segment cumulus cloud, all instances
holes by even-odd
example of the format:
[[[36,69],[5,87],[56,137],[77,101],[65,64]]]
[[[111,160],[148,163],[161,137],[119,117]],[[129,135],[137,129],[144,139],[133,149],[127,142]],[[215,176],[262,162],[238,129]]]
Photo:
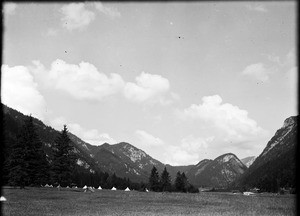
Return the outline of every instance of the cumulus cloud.
[[[177,146],[170,146],[166,149],[168,149],[168,153],[165,153],[165,158],[167,158],[166,163],[174,165],[179,165],[196,164],[201,160],[205,158],[208,150],[209,146],[214,139],[214,138],[215,137],[211,136],[205,138],[201,137],[196,137],[193,135],[189,135],[181,139],[180,144]]]
[[[202,98],[202,104],[197,105],[193,104],[178,114],[185,119],[196,119],[202,121],[208,125],[212,125],[222,136],[224,141],[229,140],[236,142],[242,142],[254,139],[263,135],[265,135],[265,131],[252,119],[248,116],[248,112],[245,110],[243,110],[238,107],[228,103],[222,103],[222,98],[218,95],[211,96],[206,96]]]
[[[58,117],[50,120],[50,125],[59,131],[63,129],[63,125],[67,125],[69,131],[80,138],[84,141],[92,145],[100,145],[106,142],[110,144],[114,144],[118,142],[114,139],[107,133],[103,133],[96,129],[87,129],[81,126],[80,124],[76,123],[71,123],[67,121],[64,117]]]
[[[84,3],[70,3],[72,4],[68,4],[61,7],[60,12],[62,13],[62,17],[61,20],[64,27],[69,30],[80,29],[90,24],[90,22],[94,20],[95,18],[95,13],[87,9],[86,8]]]
[[[255,78],[256,80],[265,82],[269,81],[269,74],[271,73],[270,69],[266,68],[266,66],[262,63],[255,63],[257,64],[252,64],[246,67],[242,72],[243,75],[249,76]]]
[[[264,13],[268,12],[268,11],[263,4],[259,3],[255,3],[251,4],[247,4],[246,7],[248,10],[253,11]]]
[[[34,62],[35,66],[32,70],[38,79],[43,83],[45,87],[50,87],[59,90],[65,91],[73,97],[77,99],[87,99],[100,100],[109,95],[115,94],[119,92],[123,89],[124,82],[121,76],[112,72],[108,77],[106,74],[99,72],[95,66],[87,62],[82,62],[78,65],[72,64],[68,64],[62,60],[58,59],[52,63],[49,71],[48,72],[41,63],[37,61]]]
[[[150,134],[143,130],[136,130],[135,133],[139,140],[139,143],[143,146],[147,147],[154,146],[160,146],[164,144],[164,143],[161,139]]]
[[[168,79],[165,78],[159,75],[158,75],[151,74],[143,72],[137,77],[136,78],[136,83],[134,83],[130,82],[126,83],[124,90],[124,94],[127,99],[138,102],[142,102],[153,99],[162,103],[166,102],[162,96],[165,93],[169,90],[170,85]]]
[[[44,98],[38,89],[38,85],[35,81],[33,77],[27,68],[23,66],[18,66],[10,67],[7,65],[2,65],[1,69],[2,73],[2,88],[1,90],[2,102],[8,106],[13,108],[27,115],[32,114],[33,116],[43,120],[45,116],[46,108],[46,102]]]
[[[105,6],[100,2],[96,2],[95,5],[96,9],[107,16],[111,18],[116,18],[121,17],[121,13],[116,9],[111,7]]]
[[[5,3],[3,4],[4,8],[3,6],[3,11],[4,15],[11,15],[15,14],[15,11],[17,7],[17,4],[15,3]]]

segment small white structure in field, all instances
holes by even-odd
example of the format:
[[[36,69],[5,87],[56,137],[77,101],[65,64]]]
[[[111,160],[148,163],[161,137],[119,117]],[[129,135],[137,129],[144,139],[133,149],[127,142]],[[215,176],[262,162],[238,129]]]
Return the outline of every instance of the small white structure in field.
[[[53,188],[53,185],[48,186],[51,187]]]
[[[252,192],[243,192],[243,195],[247,195],[247,196],[256,194]]]
[[[44,187],[50,187],[47,183]]]
[[[70,188],[68,185],[66,188]]]
[[[98,190],[102,190],[101,185],[100,187],[99,185]]]
[[[58,184],[57,188],[61,188],[60,184],[59,186]]]
[[[128,187],[124,190],[126,191],[130,191],[130,189]]]
[[[117,190],[114,186],[111,190]]]
[[[1,196],[0,199],[0,201],[7,201],[7,199],[3,196]]]
[[[83,189],[87,189],[87,188],[86,184],[83,188]]]
[[[146,192],[150,192],[149,191],[146,187]]]
[[[79,187],[75,186],[76,189]]]

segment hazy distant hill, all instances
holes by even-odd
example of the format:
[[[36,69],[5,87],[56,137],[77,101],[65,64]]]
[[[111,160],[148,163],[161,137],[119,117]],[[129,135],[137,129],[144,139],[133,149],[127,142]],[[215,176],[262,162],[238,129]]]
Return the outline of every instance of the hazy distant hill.
[[[297,124],[298,116],[293,116],[286,119],[283,125],[275,134],[267,144],[267,145],[263,151],[237,183],[237,185],[249,187],[257,187],[263,190],[270,191],[277,191],[279,187],[295,187],[296,181],[295,182],[296,166],[296,146]]]
[[[257,157],[255,156],[251,156],[241,159],[241,162],[248,168],[251,166]]]

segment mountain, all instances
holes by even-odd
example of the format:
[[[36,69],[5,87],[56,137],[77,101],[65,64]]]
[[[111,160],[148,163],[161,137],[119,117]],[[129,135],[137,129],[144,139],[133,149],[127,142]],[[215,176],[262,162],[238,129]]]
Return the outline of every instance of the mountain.
[[[177,171],[189,170],[189,166],[183,166],[175,167],[168,165],[166,165],[153,158],[141,150],[128,143],[124,142],[112,145],[106,143],[99,146],[94,146],[82,140],[75,135],[69,132],[68,134],[74,149],[74,153],[76,157],[77,169],[92,173],[96,171],[106,172],[110,174],[115,173],[118,177],[127,178],[134,182],[138,182],[142,181],[147,182],[152,168],[154,165],[161,174],[165,165],[174,181]],[[18,111],[3,105],[4,132],[6,145],[6,155],[9,155],[11,143],[15,142],[18,134],[27,116]],[[44,150],[47,155],[48,161],[51,162],[51,157],[52,147],[55,140],[59,135],[60,132],[46,125],[37,118],[33,118],[33,121],[39,136],[44,145]]]
[[[256,156],[251,156],[241,159],[241,162],[248,168],[252,165],[256,158]]]
[[[279,187],[295,187],[296,157],[296,146],[297,124],[298,116],[293,116],[286,119],[282,127],[276,131],[275,135],[271,139],[267,144],[265,148],[262,152],[241,178],[237,181],[237,185],[245,187],[257,187],[261,189],[261,190],[274,192],[277,191]]]
[[[11,148],[13,142],[16,142],[17,136],[24,122],[27,117],[21,113],[13,109],[3,105],[3,118],[4,134],[4,138],[6,146],[5,151],[5,155],[9,155]],[[56,130],[51,127],[45,125],[43,122],[36,118],[33,118],[33,122],[40,139],[44,145],[43,148],[46,154],[48,162],[51,162],[51,156],[53,144],[56,138],[59,136],[60,132]],[[77,143],[71,141],[71,145],[73,145],[73,153],[75,154],[77,166],[78,171],[81,171],[89,173],[95,173],[95,171],[100,171],[100,170],[94,160],[84,151],[80,147]]]
[[[213,160],[206,159],[201,161],[196,165],[192,168],[191,168],[187,174],[189,181],[193,184],[197,186],[221,187],[226,187],[242,175],[247,169],[247,168],[235,155],[231,153],[226,154],[222,155]]]

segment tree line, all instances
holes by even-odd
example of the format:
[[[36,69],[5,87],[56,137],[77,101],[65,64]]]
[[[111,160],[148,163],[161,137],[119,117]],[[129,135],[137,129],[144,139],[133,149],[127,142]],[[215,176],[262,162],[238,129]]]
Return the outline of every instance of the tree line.
[[[184,172],[181,173],[180,171],[177,172],[176,177],[174,184],[171,183],[171,178],[166,168],[166,166],[160,176],[155,166],[153,166],[149,179],[149,181],[148,185],[150,189],[151,190],[157,192],[173,192],[171,191],[178,192],[182,192],[187,193],[185,192],[195,193],[199,192],[198,188],[196,188],[191,184],[189,183],[187,178]]]

